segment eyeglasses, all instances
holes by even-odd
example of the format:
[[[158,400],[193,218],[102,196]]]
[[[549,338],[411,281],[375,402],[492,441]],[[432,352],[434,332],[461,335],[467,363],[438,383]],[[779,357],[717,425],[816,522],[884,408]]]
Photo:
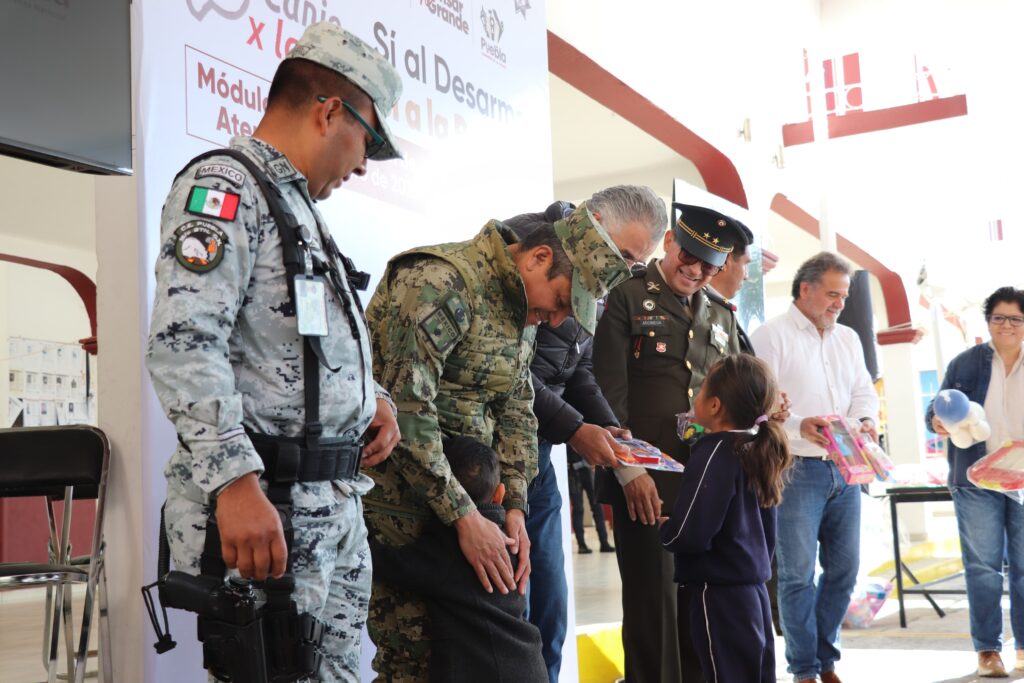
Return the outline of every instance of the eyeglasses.
[[[374,128],[367,123],[352,105],[345,101],[341,100],[342,105],[362,126],[367,132],[370,135],[371,139],[365,143],[364,154],[364,158],[372,158],[384,148],[386,141]],[[321,95],[316,98],[318,102],[325,103],[329,98],[326,96]]]
[[[704,261],[689,253],[684,249],[680,248],[680,254],[679,258],[683,265],[690,266],[700,262],[702,274],[706,276],[713,276],[719,273],[723,268],[723,266],[715,266]]]
[[[1017,328],[1024,326],[1024,317],[1020,316],[991,315],[989,318],[989,323],[995,326],[1001,326],[1008,321],[1012,327]]]

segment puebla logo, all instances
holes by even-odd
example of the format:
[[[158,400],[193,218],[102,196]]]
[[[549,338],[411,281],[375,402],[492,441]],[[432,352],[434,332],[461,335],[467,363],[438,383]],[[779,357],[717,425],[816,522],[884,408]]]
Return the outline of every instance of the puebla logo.
[[[497,11],[481,6],[480,19],[483,34],[480,39],[481,53],[502,66],[506,65],[507,57],[498,44],[504,35],[505,25]]]
[[[189,270],[200,274],[211,271],[221,263],[227,241],[226,233],[218,226],[210,222],[198,220],[186,223],[175,230],[175,256],[180,265]]]

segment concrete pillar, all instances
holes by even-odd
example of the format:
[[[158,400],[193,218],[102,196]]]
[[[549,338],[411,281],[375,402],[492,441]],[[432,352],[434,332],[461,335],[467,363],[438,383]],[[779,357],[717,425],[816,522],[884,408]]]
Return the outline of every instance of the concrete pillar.
[[[117,681],[143,681],[144,635],[147,631],[143,620],[144,612],[140,589],[143,582],[142,550],[145,531],[142,512],[142,367],[142,346],[146,324],[142,315],[146,305],[139,294],[144,291],[136,201],[136,181],[134,177],[98,177],[95,182],[96,203],[98,370],[98,425],[107,435],[113,447],[105,523],[106,553],[114,675]]]
[[[922,464],[924,437],[922,399],[917,373],[914,362],[914,345],[910,343],[898,343],[880,346],[882,365],[884,369],[885,391],[885,405],[887,412],[887,437],[890,456],[896,464]],[[927,534],[927,521],[925,505],[901,506],[900,515],[900,528],[913,541],[923,540]]]

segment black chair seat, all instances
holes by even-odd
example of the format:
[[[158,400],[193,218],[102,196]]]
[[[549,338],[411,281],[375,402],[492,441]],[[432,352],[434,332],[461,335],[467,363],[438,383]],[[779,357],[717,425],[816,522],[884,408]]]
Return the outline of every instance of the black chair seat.
[[[0,563],[0,591],[46,587],[46,623],[44,628],[43,659],[49,683],[55,683],[58,677],[57,663],[60,635],[64,636],[68,679],[76,683],[84,682],[94,602],[99,602],[99,675],[103,682],[111,681],[110,644],[104,563],[103,521],[109,462],[110,444],[101,430],[87,426],[62,426],[0,429],[0,497],[44,496],[49,530],[48,538],[39,539],[47,545],[51,563],[17,562]],[[83,556],[73,556],[70,538],[73,499],[94,499],[96,503],[90,552]],[[71,586],[80,583],[86,585],[77,650],[74,645]],[[59,524],[54,510],[56,501],[65,502]]]

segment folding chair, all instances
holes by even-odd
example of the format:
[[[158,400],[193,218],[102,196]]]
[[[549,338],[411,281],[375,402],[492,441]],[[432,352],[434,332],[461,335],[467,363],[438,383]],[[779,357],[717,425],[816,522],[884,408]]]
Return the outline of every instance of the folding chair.
[[[0,497],[41,496],[45,498],[49,526],[48,563],[0,563],[0,591],[47,586],[47,602],[43,649],[49,683],[55,683],[58,677],[58,650],[62,623],[67,654],[67,679],[82,683],[85,677],[94,602],[99,601],[99,633],[98,659],[100,681],[111,681],[109,624],[107,618],[106,584],[102,530],[110,452],[109,442],[101,430],[87,426],[0,429]],[[73,558],[70,540],[72,500],[95,499],[96,505],[90,554]],[[86,585],[78,649],[74,649],[70,586],[77,583]],[[64,502],[59,534],[53,505],[58,499]]]

